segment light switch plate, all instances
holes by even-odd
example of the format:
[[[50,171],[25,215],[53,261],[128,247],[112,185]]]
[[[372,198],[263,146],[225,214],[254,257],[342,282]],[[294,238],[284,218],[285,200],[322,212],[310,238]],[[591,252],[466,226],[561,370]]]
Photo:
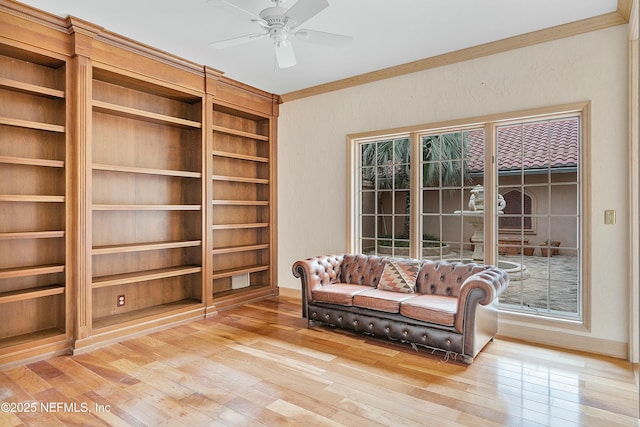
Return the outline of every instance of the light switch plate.
[[[614,210],[605,210],[605,224],[610,224],[612,225],[616,223],[616,211]]]

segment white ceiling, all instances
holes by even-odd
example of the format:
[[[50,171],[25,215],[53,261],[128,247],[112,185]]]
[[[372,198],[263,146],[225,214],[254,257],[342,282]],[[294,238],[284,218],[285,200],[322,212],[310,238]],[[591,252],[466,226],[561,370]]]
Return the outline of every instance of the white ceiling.
[[[192,61],[223,71],[228,77],[273,93],[282,94],[333,81],[525,33],[615,11],[618,0],[329,0],[330,6],[302,25],[303,28],[352,36],[353,42],[346,48],[330,48],[293,40],[298,64],[292,68],[280,69],[276,67],[270,39],[265,38],[222,50],[209,48],[210,42],[258,32],[259,27],[250,21],[248,16],[234,8],[202,0],[23,0],[24,3],[63,17],[71,15],[101,26],[105,29]],[[256,13],[272,5],[271,0],[233,0],[244,9]],[[297,0],[288,0],[282,6],[289,9]]]

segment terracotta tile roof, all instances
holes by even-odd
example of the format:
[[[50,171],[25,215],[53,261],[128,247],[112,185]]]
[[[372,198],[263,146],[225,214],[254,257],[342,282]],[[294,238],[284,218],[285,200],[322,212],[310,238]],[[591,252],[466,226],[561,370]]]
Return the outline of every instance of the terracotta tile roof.
[[[578,162],[579,128],[579,118],[567,118],[557,120],[502,126],[498,128],[498,163],[499,171],[528,170],[545,168],[576,167]],[[467,133],[469,167],[471,172],[478,172],[483,170],[484,144],[484,130],[479,130]]]

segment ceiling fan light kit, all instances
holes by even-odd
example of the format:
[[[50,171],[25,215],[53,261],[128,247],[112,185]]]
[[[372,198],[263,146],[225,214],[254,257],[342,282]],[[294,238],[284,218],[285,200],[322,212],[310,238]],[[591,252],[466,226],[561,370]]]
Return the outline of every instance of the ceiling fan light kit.
[[[351,37],[332,33],[303,29],[295,31],[297,27],[316,15],[329,6],[328,0],[299,0],[291,7],[287,9],[280,6],[282,0],[271,0],[276,6],[266,8],[260,12],[258,16],[251,12],[246,10],[235,4],[233,0],[209,0],[210,2],[219,4],[224,3],[252,17],[251,22],[258,24],[265,31],[261,33],[255,33],[229,39],[222,40],[210,43],[210,47],[222,49],[242,44],[268,36],[272,40],[276,60],[279,68],[286,68],[296,65],[295,53],[289,36],[293,35],[296,40],[334,47],[338,47],[347,44],[351,41]]]

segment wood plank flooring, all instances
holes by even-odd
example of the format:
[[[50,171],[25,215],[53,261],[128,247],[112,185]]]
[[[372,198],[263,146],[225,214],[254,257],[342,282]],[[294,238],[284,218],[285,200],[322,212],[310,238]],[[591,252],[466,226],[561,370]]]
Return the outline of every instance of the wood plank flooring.
[[[0,371],[0,426],[112,425],[117,426],[419,426],[638,426],[638,393],[632,366],[626,361],[499,340],[490,343],[471,366],[399,345],[320,327],[309,328],[301,317],[299,298],[280,296],[227,311],[211,319],[198,321],[104,347],[83,355],[58,357]]]

